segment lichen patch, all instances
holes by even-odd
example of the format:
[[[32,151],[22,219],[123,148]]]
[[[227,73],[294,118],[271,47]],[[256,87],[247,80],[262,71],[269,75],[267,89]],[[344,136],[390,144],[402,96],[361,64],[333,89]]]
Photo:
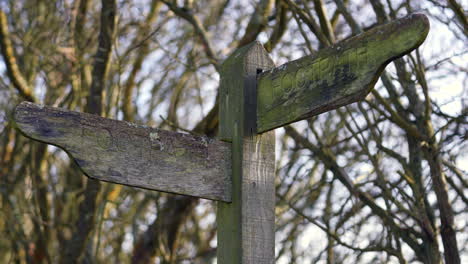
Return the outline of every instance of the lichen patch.
[[[151,142],[158,141],[159,139],[159,134],[156,132],[151,132],[149,136],[150,136],[150,138]]]

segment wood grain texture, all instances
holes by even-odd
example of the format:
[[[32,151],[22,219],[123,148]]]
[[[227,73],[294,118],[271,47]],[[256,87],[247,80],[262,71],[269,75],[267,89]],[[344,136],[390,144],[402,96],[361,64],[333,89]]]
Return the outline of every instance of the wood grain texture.
[[[40,106],[35,104],[23,102],[16,108],[15,119],[19,128],[24,134],[33,139],[57,146],[65,150],[72,157],[87,176],[100,180],[154,190],[229,202],[231,198],[231,144],[224,142],[203,137],[156,129],[121,121],[113,120],[85,113],[80,113],[58,108]]]
[[[322,50],[315,54],[292,61],[271,70],[260,75],[258,83],[257,126],[257,132],[261,133],[300,120],[364,99],[374,86],[385,67],[389,62],[410,52],[419,46],[425,39],[429,30],[429,23],[427,17],[421,14],[414,14],[374,28],[364,33]]]
[[[256,121],[256,73],[273,68],[274,64],[260,43],[254,42],[238,50],[225,61],[222,67],[220,93],[220,137],[232,141],[232,165],[233,169],[232,178],[233,187],[232,192],[232,203],[218,203],[218,263],[229,264],[255,264],[274,263],[275,259],[274,253],[275,233],[274,219],[275,197],[274,177],[275,161],[275,139],[274,130],[257,136],[255,131]]]

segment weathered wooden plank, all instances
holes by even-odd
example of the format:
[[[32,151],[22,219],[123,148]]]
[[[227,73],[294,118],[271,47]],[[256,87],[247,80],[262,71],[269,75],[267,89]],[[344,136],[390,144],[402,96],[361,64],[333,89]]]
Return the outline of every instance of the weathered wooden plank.
[[[70,111],[64,109],[41,106],[23,101],[16,109],[15,119],[20,130],[27,136],[40,141],[58,146],[71,155],[79,166],[87,176],[105,181],[149,189],[229,202],[231,198],[231,144],[224,142],[203,137],[156,129],[121,121],[113,120],[89,114]]]
[[[257,105],[257,132],[260,133],[340,107],[363,99],[373,87],[387,64],[393,60],[410,52],[419,46],[425,39],[429,30],[429,23],[427,17],[421,14],[414,14],[374,28],[364,33],[322,50],[315,54],[292,61],[259,75]]]
[[[274,263],[275,259],[274,252],[275,233],[274,220],[275,194],[274,178],[275,156],[275,136],[273,131],[259,135],[255,134],[256,86],[256,77],[258,72],[272,68],[274,64],[260,43],[255,42],[240,49],[230,56],[224,63],[222,67],[220,93],[220,137],[232,141],[232,164],[233,169],[232,180],[233,184],[232,195],[232,204],[218,202],[218,214],[217,218],[218,230],[218,263],[229,264],[253,264]]]

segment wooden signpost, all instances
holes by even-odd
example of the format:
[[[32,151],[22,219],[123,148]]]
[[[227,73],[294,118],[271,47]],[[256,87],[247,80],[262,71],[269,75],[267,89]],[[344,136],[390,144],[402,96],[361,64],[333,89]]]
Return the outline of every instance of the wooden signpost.
[[[257,42],[244,46],[235,52],[223,63],[221,75],[220,98],[220,140],[161,130],[104,118],[98,116],[24,102],[16,108],[15,117],[18,127],[27,137],[63,148],[76,162],[87,176],[105,181],[149,189],[199,197],[218,201],[218,263],[274,263],[274,217],[275,195],[274,184],[275,142],[274,129],[363,99],[374,86],[385,66],[391,61],[408,53],[418,47],[425,39],[429,30],[429,23],[424,15],[414,14],[378,27],[318,52],[275,68],[274,64],[261,44]]]

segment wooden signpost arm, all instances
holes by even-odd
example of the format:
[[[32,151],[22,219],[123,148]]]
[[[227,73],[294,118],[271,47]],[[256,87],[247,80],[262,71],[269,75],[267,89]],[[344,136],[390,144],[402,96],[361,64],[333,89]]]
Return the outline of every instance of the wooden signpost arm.
[[[274,64],[261,44],[254,42],[234,52],[224,63],[222,67],[220,93],[220,137],[226,140],[232,141],[232,203],[219,202],[217,219],[218,227],[218,263],[227,264],[269,264],[274,263],[274,236],[275,232],[274,221],[275,193],[274,179],[275,151],[275,140],[274,131],[259,135],[255,134],[256,84],[257,73],[272,68]]]
[[[230,177],[231,165],[231,144],[205,137],[196,136],[146,127],[122,121],[113,120],[86,113],[80,113],[58,108],[41,106],[31,103],[23,102],[15,110],[15,120],[20,130],[27,136],[39,141],[58,146],[68,152],[87,176],[100,180],[155,190],[230,202],[231,198],[231,181]]]
[[[311,55],[287,63],[262,74],[259,79],[258,85],[257,108],[257,132],[261,133],[297,121],[364,99],[374,86],[385,67],[389,62],[410,52],[419,46],[425,39],[429,30],[429,23],[427,17],[422,14],[414,14],[377,27]]]

